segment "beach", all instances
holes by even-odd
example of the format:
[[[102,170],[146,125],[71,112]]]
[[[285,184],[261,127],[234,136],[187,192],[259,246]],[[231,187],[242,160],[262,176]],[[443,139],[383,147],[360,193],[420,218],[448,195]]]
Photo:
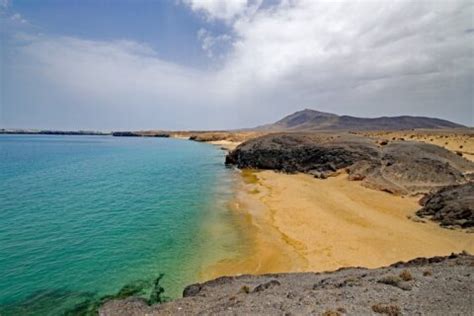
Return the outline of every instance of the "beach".
[[[248,249],[235,257],[218,262],[207,269],[202,277],[208,279],[224,275],[274,273],[279,272],[326,271],[335,270],[342,267],[357,266],[371,268],[385,266],[401,260],[442,255],[463,251],[474,252],[474,234],[465,231],[442,228],[436,223],[426,220],[419,222],[411,219],[416,211],[420,208],[418,201],[420,197],[410,197],[398,196],[364,187],[358,181],[349,181],[345,173],[323,180],[304,174],[287,174],[270,171],[260,171],[242,170],[240,174],[241,180],[238,186],[235,199],[230,205],[240,220],[239,224],[247,230],[249,244]]]

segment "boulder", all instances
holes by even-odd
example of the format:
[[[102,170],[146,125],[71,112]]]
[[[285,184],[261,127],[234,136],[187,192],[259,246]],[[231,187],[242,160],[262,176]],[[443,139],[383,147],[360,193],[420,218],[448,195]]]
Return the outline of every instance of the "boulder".
[[[426,195],[419,203],[423,206],[416,214],[421,217],[428,217],[433,220],[439,222],[441,226],[449,227],[450,226],[456,226],[464,228],[473,227],[474,225],[474,181],[466,184],[449,186],[430,194]]]

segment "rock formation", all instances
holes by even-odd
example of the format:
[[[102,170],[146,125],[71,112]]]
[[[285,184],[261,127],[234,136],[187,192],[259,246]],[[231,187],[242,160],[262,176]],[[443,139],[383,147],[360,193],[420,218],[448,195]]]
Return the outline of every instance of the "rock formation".
[[[240,145],[226,157],[226,164],[235,165],[240,168],[269,169],[291,173],[298,172],[308,173],[320,178],[325,178],[341,170],[348,172],[350,180],[360,180],[365,186],[398,194],[411,194],[428,193],[431,189],[456,184],[467,183],[470,173],[474,172],[474,164],[450,151],[438,146],[418,142],[398,141],[389,141],[376,143],[373,139],[347,134],[328,134],[286,133],[284,134],[271,134],[250,140]]]
[[[433,220],[439,222],[441,226],[456,226],[464,228],[474,227],[474,183],[472,182],[460,185],[449,186],[426,196],[419,202],[424,207],[415,213],[421,217],[428,217]]]

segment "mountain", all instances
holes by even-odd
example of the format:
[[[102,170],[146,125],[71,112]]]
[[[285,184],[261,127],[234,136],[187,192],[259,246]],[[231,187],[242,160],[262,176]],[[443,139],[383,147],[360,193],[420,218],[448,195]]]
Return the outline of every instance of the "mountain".
[[[341,116],[335,114],[317,111],[310,109],[306,109],[292,114],[272,124],[263,125],[256,128],[258,130],[350,130],[395,130],[419,128],[461,128],[465,126],[445,120],[435,118],[408,116],[385,117],[371,118],[363,118],[343,115]]]

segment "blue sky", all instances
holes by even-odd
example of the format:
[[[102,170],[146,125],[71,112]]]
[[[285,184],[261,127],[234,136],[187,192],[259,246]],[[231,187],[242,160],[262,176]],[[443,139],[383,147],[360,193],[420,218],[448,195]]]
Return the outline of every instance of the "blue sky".
[[[105,40],[128,39],[149,44],[161,58],[171,61],[196,67],[202,67],[207,65],[209,61],[196,35],[199,29],[206,27],[217,32],[221,30],[226,31],[226,25],[218,21],[210,23],[191,10],[187,9],[182,3],[171,1],[132,0],[124,1],[85,0],[81,1],[49,0],[42,1],[22,0],[13,0],[9,9],[13,12],[21,12],[21,16],[31,24],[32,28],[39,32],[47,33],[52,36],[59,36],[64,35],[93,40]]]
[[[48,1],[0,0],[1,72],[0,127],[15,128],[93,129],[102,130],[145,129],[217,129],[249,127],[277,120],[284,115],[305,108],[358,116],[417,115],[443,118],[473,126],[473,75],[474,71],[473,40],[473,3],[468,0],[437,1],[431,0],[410,1],[246,0]]]

